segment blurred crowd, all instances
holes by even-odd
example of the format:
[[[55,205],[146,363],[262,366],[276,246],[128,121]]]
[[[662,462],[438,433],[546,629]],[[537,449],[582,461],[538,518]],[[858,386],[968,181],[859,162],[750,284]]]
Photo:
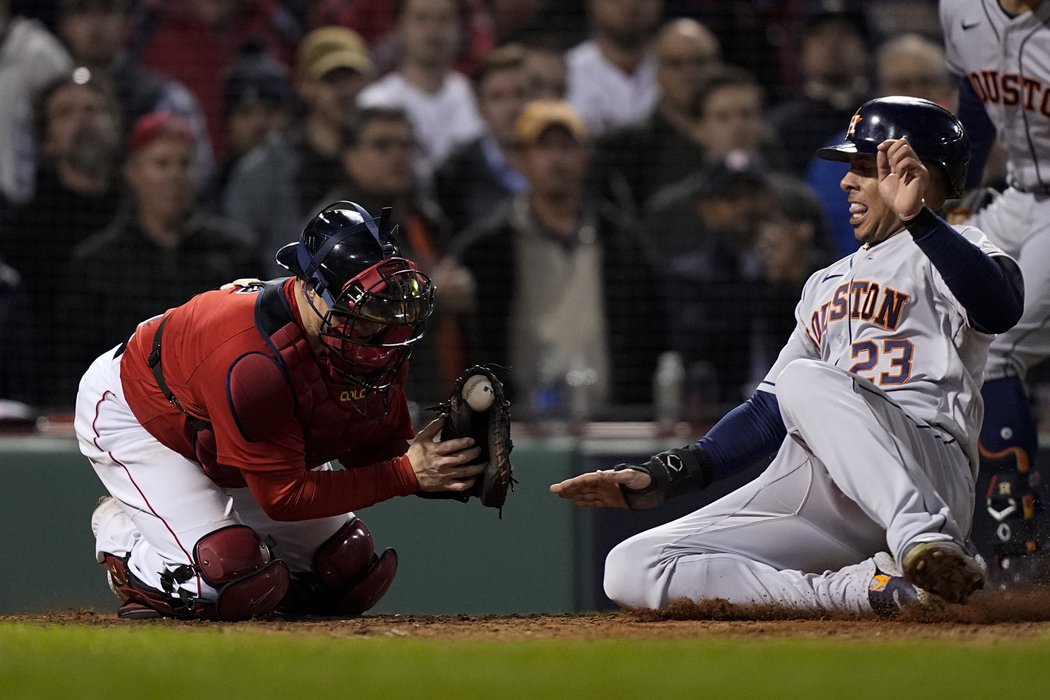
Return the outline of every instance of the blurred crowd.
[[[0,0],[0,397],[53,413],[70,409],[80,375],[94,357],[127,337],[139,322],[232,279],[286,275],[273,258],[278,247],[296,238],[303,220],[336,199],[357,201],[374,213],[391,206],[403,251],[436,281],[439,309],[412,360],[412,393],[421,406],[438,402],[461,369],[477,361],[506,367],[517,418],[540,418],[552,411],[575,411],[587,419],[649,419],[657,358],[669,350],[681,357],[694,399],[716,407],[748,396],[794,326],[793,305],[808,274],[856,248],[839,182],[846,166],[813,158],[815,149],[842,136],[854,110],[867,98],[889,94],[919,95],[953,108],[956,86],[945,68],[935,1],[679,0]]]

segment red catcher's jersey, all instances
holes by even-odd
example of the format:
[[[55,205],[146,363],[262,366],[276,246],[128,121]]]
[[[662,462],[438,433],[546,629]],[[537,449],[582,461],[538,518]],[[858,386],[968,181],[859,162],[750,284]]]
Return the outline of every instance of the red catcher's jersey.
[[[161,316],[142,323],[130,340],[121,361],[121,380],[126,400],[139,422],[165,446],[200,464],[212,479],[223,486],[245,486],[245,474],[280,473],[287,479],[290,471],[302,472],[336,458],[348,467],[371,465],[391,468],[396,493],[410,493],[419,488],[406,461],[393,459],[404,454],[413,432],[403,388],[404,369],[389,394],[389,410],[375,418],[365,417],[354,407],[362,401],[382,402],[380,397],[328,382],[325,368],[307,348],[294,295],[295,278],[289,278],[271,292],[270,307],[282,304],[286,320],[281,336],[302,347],[284,364],[296,393],[274,392],[294,405],[238,405],[234,415],[230,385],[231,367],[251,353],[278,356],[258,317],[264,286],[205,292],[167,313],[162,345],[162,366],[166,383],[188,413],[209,423],[212,430],[195,434],[181,411],[165,399],[147,362]],[[287,416],[262,439],[249,439],[242,431],[246,409]],[[273,369],[259,380],[273,383]],[[389,465],[373,465],[381,460],[394,460]],[[249,480],[254,492],[259,480]]]

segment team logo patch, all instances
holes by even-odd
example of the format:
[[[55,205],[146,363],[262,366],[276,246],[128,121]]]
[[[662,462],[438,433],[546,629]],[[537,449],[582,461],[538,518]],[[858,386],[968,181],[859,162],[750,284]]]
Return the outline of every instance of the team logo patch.
[[[853,115],[850,121],[846,134],[847,138],[854,137],[857,124],[862,120],[858,112]]]
[[[344,390],[340,393],[339,398],[340,402],[344,402],[358,401],[364,399],[366,395],[366,390],[362,388],[363,389],[358,389]]]

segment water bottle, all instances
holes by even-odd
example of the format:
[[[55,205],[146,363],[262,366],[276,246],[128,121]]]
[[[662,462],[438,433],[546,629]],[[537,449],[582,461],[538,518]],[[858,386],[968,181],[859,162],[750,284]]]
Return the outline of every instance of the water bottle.
[[[659,435],[673,435],[676,425],[684,419],[685,386],[686,372],[681,353],[674,351],[665,351],[659,357],[653,381],[654,420]]]
[[[566,373],[554,348],[545,348],[539,353],[535,387],[532,398],[532,407],[538,430],[543,433],[560,433],[569,415],[569,401],[566,382]]]
[[[597,372],[587,361],[586,357],[581,353],[573,357],[565,378],[568,391],[570,430],[576,434],[580,434],[584,431],[586,424],[593,418],[594,404],[594,395],[598,377]]]

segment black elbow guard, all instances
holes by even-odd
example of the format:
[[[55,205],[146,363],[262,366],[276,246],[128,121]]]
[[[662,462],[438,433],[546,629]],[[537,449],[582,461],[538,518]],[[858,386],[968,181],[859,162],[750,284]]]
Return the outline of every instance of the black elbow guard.
[[[668,450],[655,455],[642,465],[619,464],[614,470],[632,469],[650,474],[652,482],[646,489],[636,490],[620,487],[630,510],[646,510],[654,507],[667,499],[692,491],[703,489],[712,482],[712,469],[710,461],[702,449],[696,443],[685,447]]]

